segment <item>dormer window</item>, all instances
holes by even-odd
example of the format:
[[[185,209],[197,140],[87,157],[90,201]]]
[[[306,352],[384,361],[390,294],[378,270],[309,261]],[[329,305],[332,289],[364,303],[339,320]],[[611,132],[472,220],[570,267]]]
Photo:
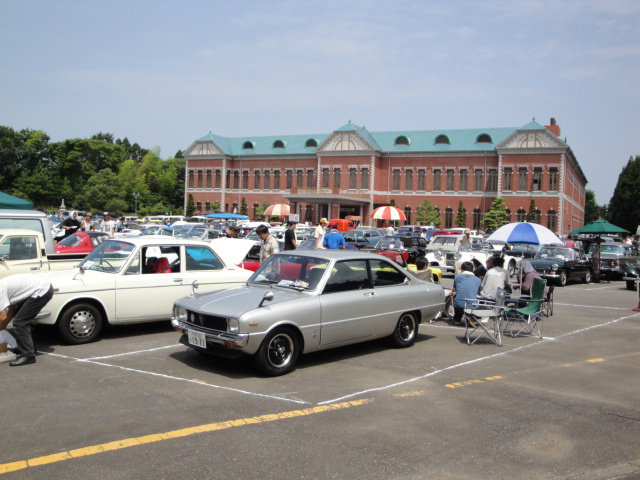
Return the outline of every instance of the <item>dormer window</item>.
[[[394,143],[394,145],[407,145],[407,147],[410,143],[408,137],[404,136],[400,136],[398,137],[397,137]]]
[[[305,144],[305,147],[310,147],[317,148],[318,146],[318,144],[316,140],[314,139],[308,139]]]
[[[273,147],[271,148],[278,149],[284,149],[285,147],[285,145],[283,141],[281,140],[277,140],[273,143]]]
[[[434,143],[437,144],[445,144],[449,145],[452,143],[451,142],[448,136],[443,134],[437,136]]]
[[[493,142],[491,136],[487,134],[482,134],[478,136],[476,140],[476,143],[488,143],[492,144]]]
[[[242,148],[243,150],[248,149],[254,150],[255,144],[254,143],[250,141],[247,141],[243,143]]]

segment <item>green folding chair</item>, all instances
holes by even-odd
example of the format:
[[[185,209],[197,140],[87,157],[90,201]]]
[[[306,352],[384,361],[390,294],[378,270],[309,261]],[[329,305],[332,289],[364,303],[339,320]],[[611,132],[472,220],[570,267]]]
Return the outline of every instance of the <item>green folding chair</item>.
[[[504,331],[509,333],[512,337],[521,336],[534,336],[542,339],[542,325],[543,321],[542,306],[546,284],[545,280],[535,278],[533,281],[529,298],[519,297],[512,297],[513,303],[507,302],[505,309],[505,318],[506,318]]]

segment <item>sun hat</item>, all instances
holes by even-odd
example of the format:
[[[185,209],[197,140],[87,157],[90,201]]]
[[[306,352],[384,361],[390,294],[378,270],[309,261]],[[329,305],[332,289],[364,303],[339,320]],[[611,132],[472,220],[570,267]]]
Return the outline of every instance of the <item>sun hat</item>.
[[[328,222],[326,218],[321,218],[320,221],[320,223],[328,223]]]

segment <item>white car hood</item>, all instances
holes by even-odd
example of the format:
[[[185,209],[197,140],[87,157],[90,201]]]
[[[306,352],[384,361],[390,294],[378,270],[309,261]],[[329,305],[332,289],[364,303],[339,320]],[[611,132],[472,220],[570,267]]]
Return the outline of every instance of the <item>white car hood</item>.
[[[236,239],[223,237],[223,238],[212,239],[210,243],[214,250],[230,260],[236,265],[240,265],[244,260],[250,250],[255,244],[255,242],[250,240]]]

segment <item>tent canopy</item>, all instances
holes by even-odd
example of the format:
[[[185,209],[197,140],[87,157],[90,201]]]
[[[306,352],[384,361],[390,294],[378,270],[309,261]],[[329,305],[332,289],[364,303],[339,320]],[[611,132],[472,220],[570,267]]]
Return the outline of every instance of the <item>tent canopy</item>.
[[[14,209],[29,210],[33,210],[33,203],[5,193],[0,192],[0,209]]]
[[[572,231],[571,234],[604,234],[627,233],[631,233],[625,229],[618,227],[603,219],[598,219],[584,226]]]
[[[248,220],[250,218],[247,216],[238,214],[230,213],[218,213],[214,214],[208,214],[204,216],[208,218],[221,219],[244,220]]]

